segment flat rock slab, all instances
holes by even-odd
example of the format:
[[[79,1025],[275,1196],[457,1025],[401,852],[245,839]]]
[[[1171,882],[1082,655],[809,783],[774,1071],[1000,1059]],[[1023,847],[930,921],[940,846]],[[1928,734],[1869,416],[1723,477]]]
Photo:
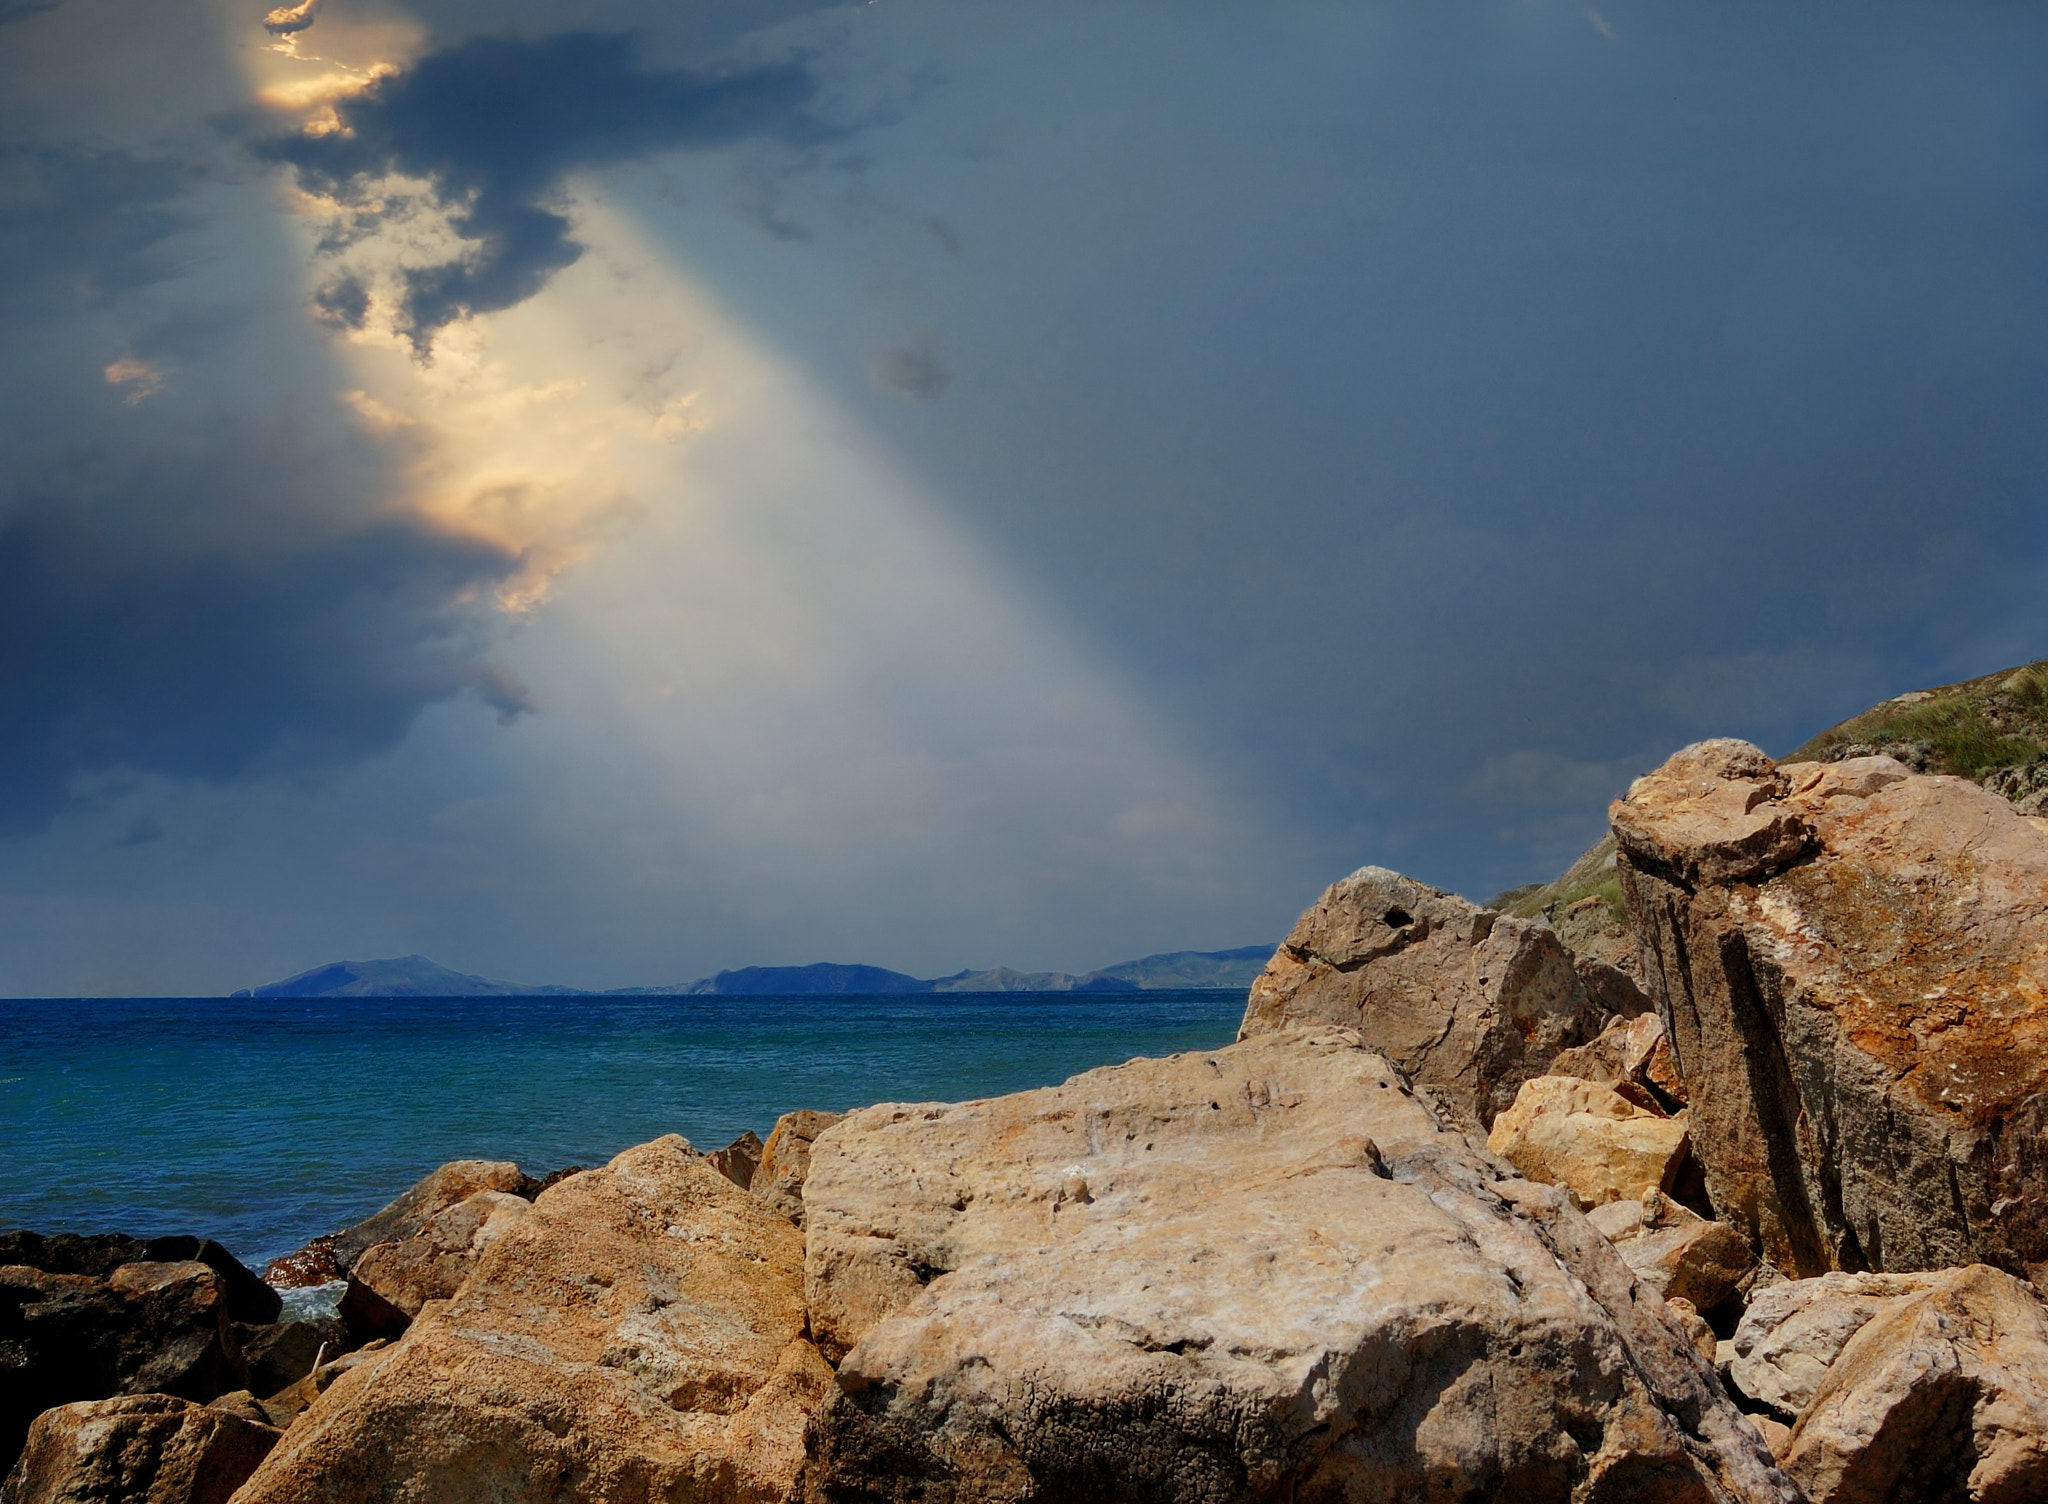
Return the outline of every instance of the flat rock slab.
[[[1355,1028],[1372,1048],[1382,1051],[1457,1127],[1484,1134],[1527,1078],[1543,1074],[1557,1052],[1595,1039],[1608,1015],[1589,993],[1568,952],[1548,926],[1504,916],[1380,867],[1365,867],[1330,887],[1301,918],[1251,989],[1240,1039],[1309,1023]]]
[[[1636,784],[1610,811],[1631,920],[1647,964],[1646,980],[1691,1093],[1693,1141],[1714,1207],[1786,1275],[1811,1276],[1833,1269],[1917,1270],[1986,1262],[2021,1274],[2048,1251],[2048,838],[2005,800],[1957,778],[1913,774],[1887,756],[1779,767],[1753,746],[1725,739],[1691,746]]]
[[[166,1394],[144,1394],[62,1405],[41,1413],[31,1428],[22,1453],[0,1489],[6,1504],[224,1504],[278,1442],[277,1429]]]
[[[237,1498],[236,1504],[424,1504],[485,1499],[501,1504],[647,1504],[651,1501],[781,1501],[789,1495],[802,1455],[804,1425],[832,1382],[829,1370],[804,1335],[802,1234],[673,1136],[626,1151],[604,1167],[562,1180],[482,1251],[453,1299],[429,1304],[401,1341],[338,1374]]]
[[[813,1424],[805,1495],[812,1500],[1063,1500],[1584,1501],[1796,1500],[1754,1429],[1734,1410],[1679,1325],[1560,1192],[1523,1182],[1436,1118],[1354,1031],[1326,1029],[1267,1034],[1229,1048],[1089,1072],[1055,1088],[966,1104],[883,1105],[855,1113],[815,1141],[804,1191],[812,1331],[841,1359],[838,1396]]]

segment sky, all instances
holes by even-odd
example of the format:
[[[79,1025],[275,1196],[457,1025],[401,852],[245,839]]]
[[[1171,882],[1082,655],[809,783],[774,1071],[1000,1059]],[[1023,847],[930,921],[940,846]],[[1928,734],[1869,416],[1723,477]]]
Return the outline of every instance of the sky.
[[[458,970],[590,987],[661,985],[736,966],[859,960],[927,976],[987,965],[1084,970],[1146,953],[1275,942],[1328,882],[1371,862],[1477,898],[1553,875],[1602,833],[1607,800],[1687,741],[1736,734],[1778,754],[1879,699],[2048,654],[2048,12],[2024,3],[1445,0],[866,0],[497,0],[0,0],[0,996],[218,995],[329,961],[422,953]]]

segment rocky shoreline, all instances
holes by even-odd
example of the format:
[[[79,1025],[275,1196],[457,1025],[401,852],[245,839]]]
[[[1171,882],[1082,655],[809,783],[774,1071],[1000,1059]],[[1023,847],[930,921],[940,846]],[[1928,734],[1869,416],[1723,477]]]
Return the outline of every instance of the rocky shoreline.
[[[1743,742],[1687,747],[1613,805],[1611,857],[1626,923],[1599,897],[1517,917],[1370,867],[1334,884],[1302,918],[1253,986],[1236,1044],[1086,1072],[1059,1086],[978,1101],[796,1113],[709,1155],[672,1136],[540,1181],[503,1162],[447,1164],[363,1223],[320,1239],[256,1277],[213,1242],[0,1235],[0,1504],[452,1504],[911,1501],[1511,1501],[1515,1504],[2013,1504],[2048,1495],[2048,1106],[2048,820],[1987,787],[1878,755],[1779,765]],[[287,1320],[278,1287],[340,1286],[335,1315]]]

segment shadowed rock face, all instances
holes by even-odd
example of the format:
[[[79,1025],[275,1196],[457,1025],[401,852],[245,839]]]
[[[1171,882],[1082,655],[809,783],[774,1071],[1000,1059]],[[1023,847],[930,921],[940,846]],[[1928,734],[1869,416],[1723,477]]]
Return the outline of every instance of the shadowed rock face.
[[[1606,1020],[1555,934],[1547,926],[1498,914],[1381,868],[1365,867],[1333,886],[1303,915],[1252,988],[1239,1039],[1301,1024],[1328,1024],[1357,1030],[1371,1048],[1382,1051],[1437,1108],[1466,1130],[1483,1132],[1511,1105],[1523,1081],[1541,1074],[1558,1051],[1593,1040]]]
[[[626,1151],[604,1167],[562,1180],[476,1254],[473,1269],[452,1300],[427,1305],[399,1343],[354,1362],[331,1381],[238,1496],[236,1504],[423,1504],[488,1499],[498,1504],[643,1504],[656,1500],[778,1504],[788,1496],[801,1457],[804,1425],[832,1378],[804,1333],[801,1233],[673,1136]]]
[[[1684,749],[1611,808],[1628,908],[1648,969],[1646,979],[1690,1091],[1693,1141],[1714,1206],[1784,1272],[1804,1277],[1832,1269],[1913,1270],[1982,1262],[2017,1271],[2048,1257],[2048,834],[2002,799],[1957,778],[1913,774],[1889,757],[1779,767],[1747,743],[1719,740]]]
[[[808,1500],[975,1501],[1447,1501],[1781,1501],[1797,1497],[1675,1321],[1560,1192],[1520,1180],[1437,1119],[1353,1030],[1266,1033],[1226,1049],[1091,1071],[1055,1088],[965,1104],[882,1105],[854,1113],[815,1141],[805,1188],[807,1305],[821,1346],[841,1354],[838,1395],[812,1424]]]

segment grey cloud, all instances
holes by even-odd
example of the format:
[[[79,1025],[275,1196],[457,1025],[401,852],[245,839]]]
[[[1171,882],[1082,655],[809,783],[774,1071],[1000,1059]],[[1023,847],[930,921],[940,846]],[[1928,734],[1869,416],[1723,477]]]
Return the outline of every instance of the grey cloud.
[[[882,386],[917,400],[930,401],[940,397],[948,387],[952,374],[933,335],[921,334],[901,344],[885,349],[876,356],[872,368],[875,380]]]
[[[46,316],[62,307],[99,306],[175,275],[179,265],[170,242],[198,223],[184,199],[201,174],[191,163],[127,152],[0,142],[0,317]]]
[[[0,0],[0,27],[58,9],[64,0]]]
[[[485,660],[482,625],[460,602],[518,567],[505,552],[396,520],[335,527],[312,522],[251,546],[223,532],[221,486],[235,487],[222,462],[211,475],[132,475],[119,490],[84,496],[76,484],[41,504],[19,507],[0,527],[0,833],[19,834],[38,828],[66,803],[81,774],[124,769],[211,781],[325,769],[395,747],[425,705],[469,689],[507,715],[525,708],[523,692]]]
[[[424,705],[469,691],[505,714],[524,708],[523,692],[489,661],[489,625],[473,601],[522,565],[508,550],[446,535],[386,507],[395,482],[369,442],[298,411],[298,395],[237,386],[254,348],[263,348],[268,374],[295,369],[277,336],[228,275],[201,294],[188,285],[187,235],[222,255],[192,191],[204,175],[184,163],[121,152],[14,146],[0,152],[0,392],[0,678],[0,835],[36,831],[93,779],[142,773],[213,782],[332,769],[395,746]]]
[[[536,39],[480,36],[427,54],[409,68],[336,105],[343,130],[268,138],[255,145],[258,155],[293,166],[304,186],[356,207],[356,235],[378,218],[369,206],[372,187],[394,173],[427,179],[468,251],[456,260],[405,270],[401,327],[423,353],[437,330],[463,317],[513,307],[582,255],[561,201],[564,178],[571,172],[634,160],[671,148],[712,146],[756,135],[814,136],[820,129],[805,112],[814,88],[807,70],[796,64],[760,66],[704,75],[645,70],[632,36],[573,32]]]

